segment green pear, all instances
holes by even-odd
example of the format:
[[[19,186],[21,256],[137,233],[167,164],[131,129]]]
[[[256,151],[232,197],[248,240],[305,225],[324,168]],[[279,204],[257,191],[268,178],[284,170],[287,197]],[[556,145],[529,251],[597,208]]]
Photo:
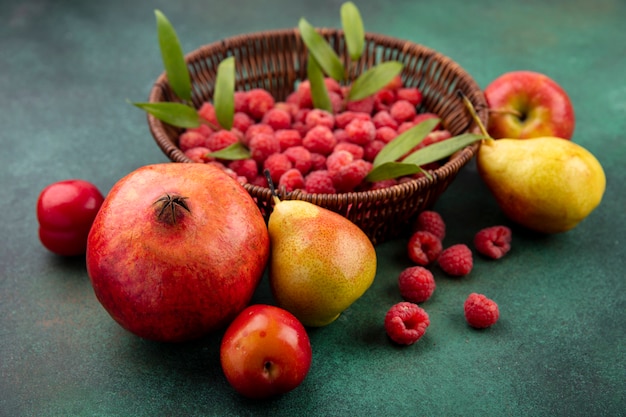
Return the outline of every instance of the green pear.
[[[324,326],[332,322],[346,309],[365,293],[374,280],[377,262],[375,249],[368,237],[360,228],[346,218],[336,213],[308,202],[299,200],[289,200],[281,201],[275,196],[275,205],[268,221],[271,251],[269,267],[269,276],[271,289],[278,306],[288,310],[305,325],[317,327]]]
[[[606,182],[605,174],[599,161],[586,149],[568,140],[555,137],[543,137],[530,139],[485,139],[480,146],[477,157],[477,167],[479,173],[507,217],[523,226],[536,231],[549,234],[563,232],[574,228],[600,204],[605,190]]]

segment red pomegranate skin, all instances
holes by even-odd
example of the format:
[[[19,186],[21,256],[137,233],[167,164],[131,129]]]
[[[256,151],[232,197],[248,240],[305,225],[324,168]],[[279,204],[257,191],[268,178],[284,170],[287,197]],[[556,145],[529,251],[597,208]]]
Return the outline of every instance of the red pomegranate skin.
[[[166,342],[180,342],[200,338],[227,325],[248,305],[261,278],[269,256],[269,237],[264,219],[251,197],[240,184],[219,168],[203,164],[164,163],[145,166],[130,173],[113,186],[96,217],[88,237],[86,259],[88,272],[96,297],[108,313],[124,328],[142,338]]]

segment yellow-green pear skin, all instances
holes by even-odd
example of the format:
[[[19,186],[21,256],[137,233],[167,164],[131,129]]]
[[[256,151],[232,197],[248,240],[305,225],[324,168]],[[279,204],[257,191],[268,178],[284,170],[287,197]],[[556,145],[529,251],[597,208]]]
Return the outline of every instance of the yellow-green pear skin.
[[[477,157],[478,172],[494,196],[499,206],[507,217],[526,228],[548,234],[564,232],[575,227],[593,211],[601,202],[605,190],[606,180],[604,171],[598,160],[588,150],[569,140],[553,137],[543,137],[524,140],[512,139],[484,140],[479,149]]]
[[[336,213],[308,202],[299,200],[284,200],[276,203],[268,222],[271,247],[269,270],[270,286],[277,305],[289,311],[306,326],[317,327],[324,326],[332,322],[370,287],[375,277],[377,260],[374,246],[364,232],[357,226],[346,218]]]

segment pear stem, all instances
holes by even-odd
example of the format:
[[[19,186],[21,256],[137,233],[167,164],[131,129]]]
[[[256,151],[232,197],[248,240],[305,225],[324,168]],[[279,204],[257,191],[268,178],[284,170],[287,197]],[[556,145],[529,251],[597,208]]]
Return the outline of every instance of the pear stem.
[[[474,107],[468,97],[460,90],[457,91],[458,96],[462,99],[465,106],[467,108],[475,122],[478,126],[481,132],[485,137],[487,139],[492,139],[488,133],[487,130],[477,114]]]
[[[281,201],[280,200],[277,194],[273,181],[272,181],[270,172],[267,168],[264,171],[264,176],[266,177],[273,199],[274,203],[277,204]]]

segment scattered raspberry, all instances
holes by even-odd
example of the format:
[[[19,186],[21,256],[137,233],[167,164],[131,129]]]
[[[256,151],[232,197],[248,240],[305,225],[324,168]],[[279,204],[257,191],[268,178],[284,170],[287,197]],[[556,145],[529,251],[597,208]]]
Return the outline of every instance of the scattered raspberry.
[[[334,115],[326,111],[319,109],[313,109],[307,113],[305,120],[305,127],[309,130],[317,126],[324,126],[332,130],[334,126],[335,122]]]
[[[399,88],[396,92],[397,100],[406,100],[414,106],[418,106],[421,102],[423,97],[421,91],[417,88]]]
[[[185,156],[186,156],[193,161],[197,163],[205,163],[209,162],[213,160],[213,158],[207,155],[212,151],[205,147],[193,147],[184,152]]]
[[[334,146],[333,152],[340,151],[340,150],[347,151],[353,155],[354,159],[363,159],[364,151],[363,147],[349,142],[343,142],[339,141],[335,147]],[[336,132],[335,135],[337,137]]]
[[[351,122],[356,119],[366,121],[370,121],[373,119],[369,113],[356,112],[352,111],[343,111],[345,112],[335,115],[335,120],[336,128],[343,129]]]
[[[498,259],[504,256],[511,248],[510,244],[512,239],[512,232],[508,227],[499,225],[482,229],[474,236],[474,246],[479,253],[493,259]]]
[[[206,140],[206,136],[198,132],[194,131],[186,131],[180,135],[178,144],[181,151],[185,152],[190,149],[196,147],[204,146]]]
[[[249,144],[249,149],[251,153],[252,158],[256,160],[258,164],[262,164],[270,155],[280,152],[280,145],[273,134],[260,133],[253,136]]]
[[[258,174],[258,165],[256,161],[251,158],[247,158],[249,159],[234,160],[228,163],[228,168],[232,169],[237,175],[242,176],[246,178],[248,182],[252,182]]]
[[[204,102],[198,110],[198,115],[216,128],[220,126],[216,116],[215,109],[213,104],[209,102]]]
[[[402,297],[407,301],[415,303],[419,303],[424,302],[430,298],[435,290],[436,286],[433,274],[426,268],[419,266],[415,266],[404,269],[400,274],[398,280],[399,289]]]
[[[363,160],[364,159],[368,161],[373,161],[378,154],[383,148],[387,144],[380,140],[374,140],[363,146],[364,152]]]
[[[374,96],[370,96],[363,99],[356,101],[348,101],[346,106],[346,110],[350,111],[366,113],[366,114],[370,114],[374,111],[375,98]]]
[[[324,170],[317,170],[309,173],[305,178],[305,191],[308,193],[335,194],[336,190],[333,185],[333,180],[328,171]]]
[[[378,129],[382,127],[388,127],[393,129],[397,129],[399,125],[397,121],[393,118],[389,112],[384,110],[378,112],[373,116],[372,120],[376,128]]]
[[[425,231],[416,231],[410,238],[407,246],[409,258],[415,263],[421,266],[426,266],[437,260],[442,252],[442,243],[436,236],[429,232]]]
[[[278,184],[279,189],[284,187],[286,192],[291,192],[297,189],[304,189],[305,185],[304,178],[301,172],[298,169],[292,168],[283,173],[280,177]]]
[[[205,146],[213,151],[218,151],[238,142],[240,141],[236,134],[230,131],[226,130],[220,130],[213,133],[206,139]]]
[[[360,145],[364,145],[374,140],[376,135],[376,127],[372,121],[360,120],[352,120],[345,128],[345,133],[346,131],[348,141]]]
[[[251,90],[247,92],[248,110],[248,114],[256,120],[261,120],[266,112],[274,107],[275,101],[273,97],[267,90],[260,88],[256,88]]]
[[[464,244],[455,244],[443,250],[438,258],[439,265],[443,271],[452,276],[463,276],[469,274],[473,267],[473,260],[472,253],[468,246]]]
[[[294,129],[283,129],[275,131],[274,135],[278,142],[279,142],[281,151],[287,150],[288,148],[302,145],[302,137],[299,131]]]
[[[308,173],[311,169],[313,163],[311,154],[305,147],[301,146],[293,146],[284,150],[283,154],[287,156],[291,162],[294,168],[300,171],[304,175]]]
[[[274,135],[274,130],[271,126],[264,124],[254,124],[247,129],[245,133],[243,142],[245,146],[249,146],[251,139],[256,135],[261,133],[265,134]]]
[[[381,127],[376,130],[376,133],[375,140],[380,140],[384,142],[384,143],[388,143],[390,142],[397,137],[398,134],[396,130],[389,127]]]
[[[336,190],[342,192],[349,192],[354,190],[365,178],[372,168],[372,164],[369,162],[362,159],[355,160],[347,165],[342,167],[336,172],[332,174],[333,183]]]
[[[268,156],[265,160],[263,164],[264,169],[269,170],[271,178],[274,184],[278,184],[281,177],[284,173],[293,168],[292,164],[287,155],[280,153],[275,153]]]
[[[464,303],[464,312],[467,323],[471,326],[477,328],[486,328],[491,326],[496,323],[499,318],[499,309],[497,304],[492,300],[486,297],[485,295],[476,293],[471,293]]]
[[[415,230],[427,231],[431,233],[437,237],[440,241],[444,240],[446,232],[446,226],[444,221],[440,214],[434,211],[430,210],[426,210],[421,212],[418,216],[416,220],[415,226]]]
[[[274,107],[266,111],[263,116],[261,122],[268,125],[272,127],[275,131],[281,129],[287,129],[291,128],[292,118],[291,114],[286,110]]]
[[[406,345],[410,345],[416,342],[425,334],[426,330],[430,323],[429,317],[426,311],[421,308],[417,305],[407,301],[395,304],[387,311],[384,321],[384,326],[387,334],[391,340],[398,344]]]
[[[328,127],[322,126],[316,126],[307,132],[301,144],[311,152],[319,153],[325,155],[330,154],[337,143],[332,131]]]
[[[247,113],[240,112],[236,112],[233,117],[233,123],[232,128],[236,129],[245,134],[249,127],[256,123],[254,121]]]

